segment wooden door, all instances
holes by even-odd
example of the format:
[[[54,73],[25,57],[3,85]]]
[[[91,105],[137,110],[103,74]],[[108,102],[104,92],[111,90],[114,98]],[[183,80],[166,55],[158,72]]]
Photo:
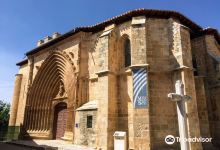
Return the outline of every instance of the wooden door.
[[[66,103],[60,103],[55,106],[54,117],[53,132],[54,130],[53,135],[53,139],[59,139],[64,136],[66,126],[67,118],[67,108]]]

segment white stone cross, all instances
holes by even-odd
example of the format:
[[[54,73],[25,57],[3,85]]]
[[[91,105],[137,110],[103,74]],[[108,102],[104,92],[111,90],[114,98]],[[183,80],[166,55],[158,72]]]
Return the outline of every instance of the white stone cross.
[[[184,95],[184,87],[183,83],[179,80],[177,80],[175,84],[175,87],[176,93],[169,93],[168,96],[172,102],[173,101],[176,102],[177,109],[178,121],[179,128],[180,142],[181,150],[189,150],[189,143],[185,140],[184,139],[188,138],[188,132],[187,128],[186,113],[185,102],[191,100],[191,97],[187,95]]]

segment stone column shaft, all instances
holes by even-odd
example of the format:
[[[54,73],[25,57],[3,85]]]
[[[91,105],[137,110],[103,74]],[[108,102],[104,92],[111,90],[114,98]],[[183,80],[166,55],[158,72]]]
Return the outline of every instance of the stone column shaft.
[[[11,109],[10,115],[9,126],[15,126],[16,123],[17,113],[19,101],[20,92],[22,79],[22,74],[16,74],[14,89],[13,98]]]

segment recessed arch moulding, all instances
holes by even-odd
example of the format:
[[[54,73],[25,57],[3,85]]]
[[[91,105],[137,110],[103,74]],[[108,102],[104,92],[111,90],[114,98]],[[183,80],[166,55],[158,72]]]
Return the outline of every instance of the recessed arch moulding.
[[[36,74],[32,84],[30,85],[27,97],[24,122],[23,128],[26,133],[25,136],[31,138],[39,137],[48,139],[52,139],[53,125],[54,109],[56,105],[61,102],[67,103],[67,107],[68,115],[65,131],[65,136],[62,138],[72,139],[73,137],[74,111],[76,107],[77,103],[76,92],[77,82],[77,78],[78,74],[76,70],[76,66],[75,65],[69,56],[66,52],[56,51],[52,51],[49,55],[44,61],[38,70]]]

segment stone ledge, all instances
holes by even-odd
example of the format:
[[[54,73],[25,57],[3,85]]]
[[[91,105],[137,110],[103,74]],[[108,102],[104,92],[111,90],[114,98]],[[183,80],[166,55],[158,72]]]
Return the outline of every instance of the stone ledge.
[[[66,130],[63,137],[61,137],[62,140],[70,142],[73,141],[73,132],[67,131]]]
[[[109,70],[101,70],[103,71],[99,71],[94,74],[97,74],[98,76],[108,74],[109,72]]]
[[[194,76],[194,78],[206,78],[208,76],[197,75],[199,76]]]
[[[50,135],[51,137],[50,131],[39,131],[35,130],[37,131],[32,131],[28,130],[26,134],[24,134],[25,140],[26,138],[29,139],[50,139],[51,138]]]
[[[115,27],[115,24],[112,24],[106,27],[105,28],[105,29],[101,35],[98,37],[101,38],[105,36],[108,36],[110,33],[111,35],[111,33]]]
[[[137,64],[135,65],[131,65],[130,67],[131,69],[136,68],[148,68],[149,64]]]
[[[146,23],[146,17],[144,16],[140,16],[136,17],[133,17],[132,19],[132,23],[130,24],[135,25],[141,25]]]
[[[193,68],[186,66],[181,66],[176,68],[170,69],[159,71],[153,70],[149,68],[148,71],[148,72],[153,73],[167,73],[171,72],[176,71],[188,70],[193,71]]]
[[[76,111],[80,111],[89,110],[97,110],[98,108],[98,101],[97,100],[94,100],[90,101],[84,104],[80,107],[76,109]]]
[[[187,69],[188,71],[188,69],[193,71],[193,68],[186,66],[185,67],[184,65],[173,69],[171,69],[171,71],[180,70],[182,70]]]
[[[103,71],[99,71],[95,73],[96,75],[97,73],[98,77],[108,75],[106,74],[111,74],[116,75],[116,73],[112,71],[108,70],[101,70]]]
[[[98,79],[98,75],[96,74],[92,75],[89,77],[90,82],[91,81],[94,81]]]

